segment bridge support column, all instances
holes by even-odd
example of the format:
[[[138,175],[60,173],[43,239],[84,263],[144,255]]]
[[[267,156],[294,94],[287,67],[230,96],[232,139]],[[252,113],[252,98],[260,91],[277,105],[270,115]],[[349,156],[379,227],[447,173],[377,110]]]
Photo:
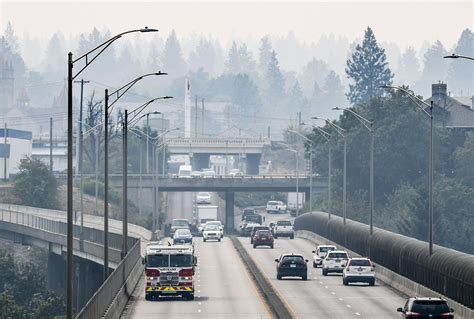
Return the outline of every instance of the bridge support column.
[[[48,288],[57,294],[65,297],[66,287],[66,266],[64,258],[60,255],[55,254],[52,250],[50,246],[48,253],[48,263],[47,280]]]
[[[194,153],[192,159],[192,164],[193,170],[197,171],[201,171],[204,168],[209,168],[210,162],[210,154],[200,154]]]
[[[261,158],[261,154],[247,154],[246,157],[246,174],[249,175],[258,175],[259,173],[259,167]]]
[[[225,228],[228,234],[229,233],[233,233],[234,229],[234,205],[235,193],[232,191],[226,191],[225,200]]]

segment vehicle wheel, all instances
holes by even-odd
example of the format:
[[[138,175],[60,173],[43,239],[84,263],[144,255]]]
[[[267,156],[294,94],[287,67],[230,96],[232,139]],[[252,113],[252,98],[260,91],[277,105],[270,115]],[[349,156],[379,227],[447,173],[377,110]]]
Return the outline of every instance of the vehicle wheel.
[[[256,248],[257,247],[254,243],[253,246],[253,248]]]
[[[347,279],[343,278],[343,285],[347,286],[348,284],[348,283]]]
[[[322,271],[322,275],[325,276],[327,276],[328,272],[327,274],[327,270],[323,269]]]
[[[186,299],[190,301],[194,300],[194,294],[188,294],[186,298]]]
[[[313,262],[313,268],[317,268],[317,266],[315,262]]]
[[[149,294],[145,294],[145,300],[150,301],[152,300],[152,296]]]
[[[307,279],[307,275],[303,275],[302,278],[302,280],[306,281]]]
[[[277,275],[277,280],[281,280],[282,278],[282,276],[281,275]]]
[[[218,242],[221,242],[221,238],[220,239],[219,237]]]
[[[375,284],[375,279],[372,279],[369,283],[370,286],[374,286]]]
[[[278,237],[278,235],[275,235],[274,238],[277,239]]]
[[[206,240],[207,239],[203,238],[203,242],[206,242]]]
[[[273,243],[270,247],[272,250],[274,247]]]
[[[291,234],[290,239],[294,239],[294,235],[292,235]]]

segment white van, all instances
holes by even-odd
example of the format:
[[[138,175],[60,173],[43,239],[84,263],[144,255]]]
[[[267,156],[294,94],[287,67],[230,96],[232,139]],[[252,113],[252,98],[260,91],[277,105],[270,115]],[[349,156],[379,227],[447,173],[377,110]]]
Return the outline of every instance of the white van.
[[[178,175],[179,178],[191,178],[192,168],[192,166],[190,165],[180,165]]]

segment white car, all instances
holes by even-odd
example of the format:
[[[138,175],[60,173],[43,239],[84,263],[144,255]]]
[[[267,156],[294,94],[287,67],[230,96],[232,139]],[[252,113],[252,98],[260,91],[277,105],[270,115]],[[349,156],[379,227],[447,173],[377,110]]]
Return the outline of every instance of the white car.
[[[266,208],[266,212],[269,214],[274,213],[286,213],[286,206],[283,202],[279,201],[268,201],[267,204]]]
[[[231,169],[229,173],[229,176],[241,176],[243,175],[242,172],[238,169]]]
[[[316,268],[321,265],[323,260],[326,256],[328,252],[329,251],[333,251],[337,249],[336,246],[330,245],[318,245],[316,248],[316,250],[312,251],[314,255],[313,256],[313,267]]]
[[[275,239],[279,237],[290,237],[290,239],[294,239],[294,230],[293,226],[290,221],[286,220],[280,220],[279,222],[278,220],[273,230],[274,236]]]
[[[197,204],[210,204],[211,202],[211,196],[209,192],[199,192],[196,196],[196,200]]]
[[[213,170],[209,169],[205,169],[207,170],[202,170],[201,176],[204,178],[213,178],[217,175],[216,174]]]
[[[326,277],[328,273],[336,272],[334,273],[342,273],[348,262],[349,257],[346,251],[342,251],[334,250],[336,251],[332,251],[328,252],[322,263],[322,275]]]
[[[346,285],[353,282],[362,282],[367,283],[371,286],[375,286],[375,265],[367,258],[351,258],[346,266],[343,271],[343,284]]]
[[[209,221],[205,223],[204,229],[208,226],[217,226],[220,232],[220,233],[222,239],[224,235],[224,228],[221,222],[222,221],[214,220],[213,221]]]
[[[206,225],[203,231],[203,241],[205,242],[209,240],[216,240],[220,242],[222,237],[221,236],[221,232],[218,226],[216,225]]]

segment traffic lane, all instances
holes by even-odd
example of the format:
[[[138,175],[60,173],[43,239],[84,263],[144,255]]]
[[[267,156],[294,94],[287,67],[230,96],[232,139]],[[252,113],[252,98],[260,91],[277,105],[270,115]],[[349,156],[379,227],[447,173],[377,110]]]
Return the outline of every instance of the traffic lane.
[[[193,198],[194,196],[192,192],[169,192],[168,195],[168,202],[167,219],[167,223],[169,223],[174,219],[187,219],[192,222],[193,218]]]
[[[156,318],[161,316],[171,318],[269,318],[270,316],[254,284],[251,280],[244,266],[229,239],[225,237],[222,242],[202,242],[202,238],[194,238],[195,252],[198,259],[194,280],[195,288],[195,301],[186,301],[179,298],[163,298],[158,301],[145,301],[144,278],[140,279],[136,300],[132,308],[130,318]]]
[[[202,304],[202,313],[204,313],[206,318],[269,318],[270,316],[265,304],[257,290],[255,283],[251,280],[247,271],[231,242],[226,236],[221,242],[211,241],[204,243],[202,239],[198,239],[200,248],[200,272],[197,279],[200,280],[198,288],[203,299]]]
[[[328,276],[322,276],[322,272],[321,268],[312,268],[312,250],[314,250],[316,245],[308,240],[297,238],[293,240],[277,239],[275,246],[282,250],[301,253],[309,260],[308,267],[314,275],[313,280],[337,297],[347,308],[349,304],[353,310],[361,315],[365,318],[399,318],[399,314],[395,311],[405,303],[404,298],[390,287],[376,280],[376,285],[371,287],[366,284],[352,284],[346,287],[342,283],[342,275],[338,274],[328,274]],[[377,277],[377,268],[375,271]]]
[[[270,282],[280,296],[285,302],[290,311],[298,318],[353,318],[355,314],[345,307],[341,307],[336,298],[326,289],[323,286],[317,285],[313,278],[314,276],[312,269],[308,269],[308,280],[304,281],[299,278],[287,278],[280,280],[276,280],[276,263],[274,260],[279,257],[281,253],[289,251],[282,250],[279,246],[279,239],[276,243],[274,250],[266,247],[252,248],[249,238],[239,238],[247,251]]]

